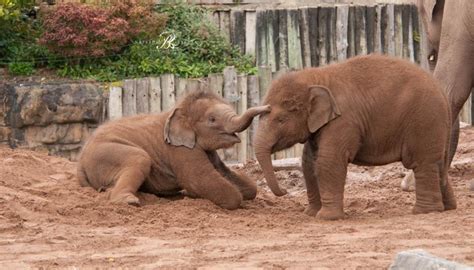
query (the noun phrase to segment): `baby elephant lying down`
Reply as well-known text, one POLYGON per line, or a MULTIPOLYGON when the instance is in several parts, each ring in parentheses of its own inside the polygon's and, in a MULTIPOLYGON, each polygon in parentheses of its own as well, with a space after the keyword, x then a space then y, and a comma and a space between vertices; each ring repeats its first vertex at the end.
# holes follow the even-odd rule
POLYGON ((158 195, 173 195, 185 190, 188 195, 207 199, 226 209, 237 209, 243 199, 253 199, 256 195, 256 183, 247 177, 226 167, 217 154, 215 150, 229 147, 240 141, 235 133, 243 131, 251 124, 253 117, 269 110, 269 106, 252 107, 239 117, 227 102, 210 92, 196 91, 188 95, 170 111, 153 115, 141 115, 124 118, 104 124, 97 129, 85 145, 79 159, 77 173, 81 186, 90 186, 96 189, 108 189, 110 201, 139 205, 139 200, 135 193, 140 190, 158 195))

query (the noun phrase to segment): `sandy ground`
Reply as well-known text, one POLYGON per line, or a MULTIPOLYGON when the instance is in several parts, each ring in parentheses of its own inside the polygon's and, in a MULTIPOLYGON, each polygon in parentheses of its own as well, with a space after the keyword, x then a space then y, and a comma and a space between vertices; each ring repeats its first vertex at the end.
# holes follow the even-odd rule
POLYGON ((75 164, 64 159, 26 150, 11 150, 4 146, 0 146, 0 265, 2 269, 52 269, 127 268, 131 269, 250 268, 281 269, 285 268, 352 269, 382 269, 388 267, 398 251, 420 247, 435 255, 474 266, 474 192, 468 190, 469 181, 474 178, 474 128, 462 129, 459 150, 450 173, 458 201, 458 210, 422 215, 411 215, 411 209, 414 204, 414 193, 401 192, 399 185, 405 172, 399 164, 371 168, 351 166, 345 192, 346 219, 338 221, 319 221, 302 213, 307 201, 302 176, 299 171, 279 171, 278 175, 282 184, 290 191, 289 195, 278 198, 272 195, 261 181, 262 173, 254 161, 246 164, 244 170, 259 180, 259 194, 255 200, 244 203, 241 209, 230 211, 221 209, 206 200, 183 198, 164 199, 148 194, 139 194, 145 205, 141 207, 111 205, 105 199, 105 195, 88 188, 80 188, 75 179, 75 164))

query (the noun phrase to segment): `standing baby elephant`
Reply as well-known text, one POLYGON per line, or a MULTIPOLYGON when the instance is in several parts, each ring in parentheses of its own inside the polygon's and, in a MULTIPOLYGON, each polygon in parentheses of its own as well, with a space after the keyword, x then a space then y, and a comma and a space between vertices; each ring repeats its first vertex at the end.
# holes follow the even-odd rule
POLYGON ((257 114, 269 111, 269 106, 254 107, 248 110, 241 116, 236 115, 231 106, 221 98, 209 92, 196 91, 189 94, 172 110, 161 114, 132 116, 109 122, 99 127, 84 146, 78 162, 78 178, 82 186, 91 186, 96 189, 108 189, 110 201, 139 205, 139 199, 135 196, 138 190, 160 195, 172 195, 184 190, 191 196, 205 198, 226 209, 235 209, 240 206, 242 199, 253 199, 256 195, 256 183, 247 177, 227 168, 216 153, 217 149, 229 147, 240 141, 235 132, 240 132, 246 129, 257 114))
POLYGON ((309 204, 305 212, 323 219, 343 219, 343 195, 348 163, 363 165, 381 165, 399 161, 406 167, 414 170, 416 179, 416 202, 413 213, 422 213, 455 209, 456 204, 453 192, 447 176, 449 143, 451 122, 449 108, 447 99, 430 75, 415 65, 405 60, 375 55, 354 58, 342 63, 320 68, 313 68, 287 74, 273 83, 265 98, 264 103, 271 106, 271 112, 261 115, 254 144, 256 156, 263 170, 267 182, 273 193, 280 196, 287 192, 279 188, 271 163, 271 153, 287 148, 297 143, 305 143, 302 160, 309 204))

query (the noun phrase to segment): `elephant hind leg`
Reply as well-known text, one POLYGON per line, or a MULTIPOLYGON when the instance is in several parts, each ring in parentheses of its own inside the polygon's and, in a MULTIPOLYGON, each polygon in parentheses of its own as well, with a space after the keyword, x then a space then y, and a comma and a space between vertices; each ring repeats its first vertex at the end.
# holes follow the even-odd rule
POLYGON ((435 163, 424 163, 419 165, 414 168, 416 183, 416 201, 415 206, 413 209, 414 214, 426 213, 439 211, 443 211, 444 209, 443 201, 440 184, 441 180, 440 178, 441 174, 441 166, 435 163))
POLYGON ((440 183, 440 187, 442 195, 442 198, 445 210, 453 210, 457 208, 457 205, 450 179, 449 180, 447 173, 447 169, 446 172, 442 176, 442 180, 440 183))

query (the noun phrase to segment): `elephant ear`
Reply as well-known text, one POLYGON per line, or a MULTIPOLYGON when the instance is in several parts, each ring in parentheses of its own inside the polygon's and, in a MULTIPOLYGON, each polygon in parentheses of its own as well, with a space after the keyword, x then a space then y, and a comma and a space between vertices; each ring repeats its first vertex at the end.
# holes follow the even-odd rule
POLYGON ((330 90, 323 86, 316 85, 309 87, 310 95, 310 102, 311 106, 307 124, 309 129, 312 134, 329 122, 334 119, 341 115, 340 111, 330 90))
POLYGON ((417 2, 417 6, 420 11, 422 11, 423 10, 426 15, 427 22, 431 22, 434 12, 435 7, 437 3, 437 1, 435 0, 418 0, 417 2))
POLYGON ((175 108, 165 122, 164 133, 165 142, 174 146, 184 146, 191 149, 194 148, 196 139, 195 138, 195 134, 193 130, 183 114, 181 108, 175 108))

